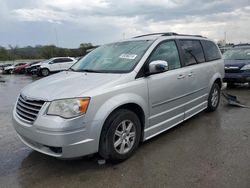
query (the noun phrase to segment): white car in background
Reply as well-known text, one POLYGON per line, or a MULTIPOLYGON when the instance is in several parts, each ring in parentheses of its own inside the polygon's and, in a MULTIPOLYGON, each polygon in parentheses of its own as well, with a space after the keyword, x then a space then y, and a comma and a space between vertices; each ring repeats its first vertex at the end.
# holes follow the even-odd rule
POLYGON ((65 70, 68 70, 76 61, 77 63, 77 59, 70 57, 55 57, 57 58, 52 58, 48 60, 41 63, 39 69, 37 73, 40 75, 44 76, 48 76, 51 72, 57 72, 65 70))
POLYGON ((4 67, 3 69, 3 73, 10 74, 12 74, 16 66, 18 66, 26 64, 27 63, 18 63, 8 66, 4 67))

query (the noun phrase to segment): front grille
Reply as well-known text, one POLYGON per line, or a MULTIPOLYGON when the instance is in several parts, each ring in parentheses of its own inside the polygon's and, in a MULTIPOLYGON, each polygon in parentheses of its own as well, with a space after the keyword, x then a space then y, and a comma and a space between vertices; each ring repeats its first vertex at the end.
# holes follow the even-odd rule
POLYGON ((35 121, 39 112, 41 108, 45 102, 46 101, 36 100, 32 100, 26 99, 20 95, 17 102, 16 109, 17 114, 23 119, 31 123, 35 121))
POLYGON ((225 73, 240 73, 245 72, 239 69, 225 69, 225 73))

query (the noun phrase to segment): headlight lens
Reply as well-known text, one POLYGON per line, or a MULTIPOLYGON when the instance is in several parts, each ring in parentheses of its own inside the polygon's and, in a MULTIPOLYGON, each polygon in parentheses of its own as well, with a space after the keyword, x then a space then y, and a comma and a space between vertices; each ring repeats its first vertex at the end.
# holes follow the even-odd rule
POLYGON ((250 64, 248 64, 244 66, 240 69, 243 70, 250 70, 250 64))
POLYGON ((58 100, 52 101, 49 107, 47 114, 50 115, 55 115, 60 116, 64 118, 72 118, 86 113, 90 100, 90 98, 76 98, 72 99, 68 99, 58 100))

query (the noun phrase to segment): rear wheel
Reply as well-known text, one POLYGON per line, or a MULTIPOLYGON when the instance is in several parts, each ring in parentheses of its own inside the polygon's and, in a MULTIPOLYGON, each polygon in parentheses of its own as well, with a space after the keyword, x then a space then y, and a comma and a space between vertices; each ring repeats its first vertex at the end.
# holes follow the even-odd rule
POLYGON ((207 111, 215 111, 217 108, 219 104, 220 100, 220 88, 218 84, 216 83, 214 83, 210 91, 208 99, 208 104, 207 111))
POLYGON ((139 144, 141 133, 141 124, 139 119, 135 113, 129 110, 125 109, 121 109, 116 111, 112 114, 110 116, 106 121, 103 128, 101 135, 100 141, 99 154, 106 159, 112 162, 120 162, 125 160, 131 156, 135 151, 139 144))
POLYGON ((43 68, 42 70, 41 68, 41 75, 44 76, 48 76, 49 74, 49 70, 47 68, 43 68))

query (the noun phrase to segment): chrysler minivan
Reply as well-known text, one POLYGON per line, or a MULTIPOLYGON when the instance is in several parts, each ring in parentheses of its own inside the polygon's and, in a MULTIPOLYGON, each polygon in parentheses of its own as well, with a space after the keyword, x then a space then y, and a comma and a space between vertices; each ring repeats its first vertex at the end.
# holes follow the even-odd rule
POLYGON ((13 111, 13 125, 19 137, 26 145, 35 150, 48 155, 60 158, 72 158, 97 153, 105 159, 118 162, 127 159, 134 153, 140 142, 147 140, 177 125, 198 113, 204 110, 213 111, 217 109, 220 99, 220 92, 224 75, 224 66, 220 51, 214 42, 202 36, 171 33, 155 33, 135 37, 131 39, 121 41, 101 46, 91 52, 72 66, 69 70, 36 81, 22 89, 13 111))

